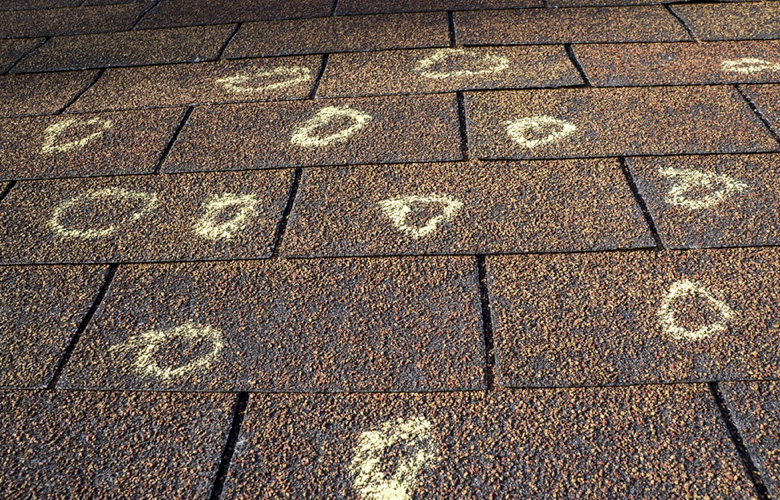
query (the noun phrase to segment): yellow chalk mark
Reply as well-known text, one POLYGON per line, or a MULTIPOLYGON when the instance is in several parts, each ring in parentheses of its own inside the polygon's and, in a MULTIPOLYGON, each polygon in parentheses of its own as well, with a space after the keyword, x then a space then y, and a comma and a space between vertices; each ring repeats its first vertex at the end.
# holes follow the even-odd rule
POLYGON ((663 300, 657 314, 660 325, 664 333, 675 340, 701 340, 722 332, 726 330, 728 322, 736 313, 724 302, 717 298, 699 283, 687 279, 683 279, 673 283, 663 300), (709 301, 716 309, 720 317, 717 321, 701 327, 695 330, 690 330, 678 325, 673 303, 687 297, 698 297, 709 301))
POLYGON ((437 452, 431 432, 431 424, 425 417, 414 417, 408 419, 400 418, 383 423, 379 430, 366 431, 360 434, 349 469, 353 476, 353 486, 365 500, 409 500, 417 483, 417 477, 423 466, 437 458, 437 452), (395 471, 390 475, 386 474, 382 462, 383 454, 395 444, 404 444, 406 452, 398 459, 395 471))
POLYGON ((245 73, 241 73, 228 77, 217 79, 216 83, 222 85, 226 90, 237 93, 255 93, 264 91, 275 90, 286 88, 311 80, 311 69, 306 67, 299 66, 285 67, 281 66, 270 70, 263 70, 259 69, 245 73), (262 81, 268 79, 277 79, 280 78, 286 78, 278 82, 262 84, 262 81), (252 81, 260 81, 253 86, 252 81))
POLYGON ((51 125, 45 129, 42 150, 43 153, 54 154, 84 147, 90 142, 101 137, 105 131, 113 127, 113 121, 96 117, 86 120, 81 120, 74 118, 69 118, 51 125), (79 139, 59 144, 55 143, 67 129, 76 125, 95 126, 98 130, 79 139))
POLYGON ((256 212, 259 201, 254 194, 239 195, 227 193, 212 196, 205 204, 205 213, 194 222, 193 229, 199 236, 212 241, 232 239, 236 233, 244 229, 248 218, 256 212), (236 210, 235 214, 228 220, 220 221, 222 215, 232 210, 236 210))
POLYGON ((691 170, 671 168, 660 168, 659 173, 670 180, 672 184, 667 193, 665 200, 669 204, 685 208, 692 211, 710 208, 722 202, 735 193, 740 193, 748 190, 749 186, 745 183, 725 175, 691 170), (690 198, 687 193, 697 189, 709 191, 706 195, 690 198))
POLYGON ((436 194, 425 196, 413 195, 383 200, 378 203, 379 207, 398 229, 414 239, 419 239, 435 232, 442 221, 451 221, 462 207, 463 203, 450 197, 436 194), (417 207, 430 204, 442 204, 442 213, 431 218, 421 227, 415 227, 408 225, 407 218, 417 207))
POLYGON ((209 366, 219 355, 224 346, 221 331, 210 326, 198 324, 190 321, 176 327, 165 329, 150 330, 129 339, 126 344, 115 346, 109 350, 114 351, 137 351, 136 359, 133 366, 136 372, 144 376, 149 376, 164 380, 168 380, 209 366), (163 367, 155 360, 155 356, 166 343, 174 340, 185 341, 195 346, 203 342, 210 344, 211 350, 206 354, 179 366, 167 366, 163 367))
POLYGON ((93 239, 109 236, 117 231, 117 226, 112 224, 100 229, 71 229, 64 226, 60 221, 66 212, 79 204, 111 199, 128 200, 138 200, 144 205, 129 216, 130 221, 136 221, 150 213, 157 207, 157 195, 153 193, 147 193, 115 187, 110 187, 89 192, 69 199, 63 202, 55 208, 48 224, 51 230, 60 236, 68 238, 93 239))
POLYGON ((347 106, 329 106, 319 110, 314 116, 296 128, 293 133, 291 139, 292 143, 304 147, 320 147, 329 145, 333 143, 345 142, 353 135, 362 129, 372 120, 372 116, 368 114, 354 109, 347 106), (312 135, 316 129, 327 126, 331 121, 340 117, 347 117, 352 121, 352 125, 332 134, 322 137, 317 137, 312 135))
POLYGON ((474 61, 478 67, 482 66, 481 69, 463 69, 450 71, 446 71, 436 68, 444 63, 449 59, 457 57, 463 58, 472 55, 474 51, 467 51, 464 49, 443 48, 436 51, 430 56, 418 60, 412 71, 425 78, 438 79, 447 79, 467 77, 499 73, 504 71, 509 68, 509 61, 507 57, 485 54, 481 59, 474 61))
POLYGON ((736 60, 726 60, 721 63, 722 70, 725 72, 738 73, 749 75, 749 74, 758 73, 765 71, 780 71, 780 63, 765 60, 756 58, 744 58, 736 60))
POLYGON ((505 122, 507 128, 507 132, 510 138, 522 147, 529 149, 533 149, 539 146, 554 143, 571 134, 578 128, 570 122, 545 115, 537 115, 539 116, 526 117, 512 120, 505 122), (533 135, 538 137, 528 137, 533 135))

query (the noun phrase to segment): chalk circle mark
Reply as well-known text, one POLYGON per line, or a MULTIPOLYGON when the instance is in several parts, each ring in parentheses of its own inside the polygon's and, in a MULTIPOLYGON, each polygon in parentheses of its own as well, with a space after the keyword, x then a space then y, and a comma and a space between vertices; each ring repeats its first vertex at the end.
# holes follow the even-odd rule
POLYGON ((445 195, 432 194, 425 196, 413 195, 381 200, 378 205, 386 217, 388 217, 396 228, 415 240, 420 239, 434 233, 442 222, 452 220, 463 206, 462 202, 445 195), (430 204, 441 205, 441 213, 430 218, 421 226, 412 226, 408 221, 409 216, 415 211, 430 204))
POLYGON ((536 115, 538 116, 525 117, 512 120, 505 122, 507 132, 510 138, 521 147, 528 149, 533 149, 545 145, 555 143, 575 132, 577 128, 575 125, 567 121, 550 116, 544 115, 536 115))
POLYGON ((66 200, 54 209, 48 224, 50 229, 56 234, 62 237, 88 240, 106 237, 115 233, 118 228, 117 224, 113 223, 101 228, 74 229, 65 226, 62 222, 67 213, 82 206, 102 201, 109 201, 139 203, 139 207, 133 209, 129 215, 124 215, 128 221, 137 221, 148 215, 157 208, 158 201, 156 193, 151 193, 136 191, 115 187, 110 187, 92 191, 66 200))
POLYGON ((294 129, 291 139, 291 143, 304 147, 321 147, 336 143, 344 143, 353 135, 364 128, 372 119, 371 115, 347 106, 329 106, 321 109, 312 117, 294 129), (352 124, 331 134, 320 137, 314 135, 315 131, 325 127, 335 120, 346 117, 352 124))
POLYGON ((719 299, 699 283, 686 279, 682 279, 672 284, 669 290, 663 299, 657 314, 658 320, 664 334, 676 340, 701 340, 722 332, 726 330, 729 321, 734 317, 735 313, 725 302, 719 299), (695 298, 697 297, 706 300, 715 308, 718 316, 717 320, 693 330, 680 326, 676 316, 675 303, 686 298, 695 298))
POLYGON ((286 88, 311 80, 311 69, 306 67, 299 66, 286 67, 282 66, 269 70, 257 69, 253 71, 251 70, 228 77, 218 79, 214 82, 220 85, 226 90, 236 93, 255 93, 286 88))
POLYGON ((224 345, 221 331, 208 325, 198 324, 190 321, 172 328, 149 330, 129 339, 126 344, 115 346, 110 351, 136 352, 133 368, 140 375, 153 377, 164 381, 179 377, 188 373, 210 366, 218 357, 224 345), (161 366, 155 356, 169 353, 161 352, 165 345, 170 342, 175 342, 195 348, 205 345, 208 352, 177 366, 161 366))
POLYGON ((86 120, 73 118, 69 118, 53 124, 48 127, 44 130, 44 140, 42 146, 42 152, 48 154, 54 154, 82 148, 92 141, 102 137, 105 132, 113 127, 114 124, 112 120, 96 117, 86 120), (77 126, 90 128, 96 130, 83 137, 66 142, 56 143, 66 131, 77 126))
POLYGON ((744 58, 736 60, 726 60, 721 63, 721 70, 728 73, 739 73, 747 75, 755 73, 759 73, 765 71, 780 71, 780 63, 765 60, 756 58, 744 58))
POLYGON ((684 169, 666 168, 660 168, 658 172, 672 183, 666 195, 665 200, 668 204, 685 208, 692 211, 710 208, 720 204, 731 196, 748 190, 749 186, 745 183, 725 175, 684 169))
POLYGON ((436 442, 431 433, 432 424, 425 417, 413 417, 408 419, 400 418, 383 423, 378 430, 366 431, 359 435, 352 460, 349 467, 353 477, 353 486, 365 500, 409 500, 417 483, 417 476, 424 466, 437 458, 436 442), (401 457, 397 459, 395 470, 389 475, 383 463, 383 455, 392 448, 396 448, 398 444, 403 445, 401 457))
POLYGON ((485 54, 480 58, 474 57, 474 52, 466 49, 443 48, 436 51, 430 56, 418 60, 411 71, 423 77, 433 79, 451 79, 478 76, 503 72, 509 68, 509 61, 507 57, 485 54), (464 63, 473 67, 473 69, 459 69, 447 70, 443 67, 452 59, 465 59, 464 63))
POLYGON ((256 196, 252 194, 240 195, 228 193, 214 195, 208 199, 203 206, 204 213, 195 222, 193 226, 194 232, 205 239, 213 241, 232 239, 237 233, 245 229, 249 218, 257 213, 257 207, 260 203, 256 196))

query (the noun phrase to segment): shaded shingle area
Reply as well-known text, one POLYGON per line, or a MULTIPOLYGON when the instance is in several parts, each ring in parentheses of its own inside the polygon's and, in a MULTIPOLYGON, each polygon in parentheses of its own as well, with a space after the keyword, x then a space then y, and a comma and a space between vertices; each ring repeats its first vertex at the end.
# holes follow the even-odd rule
POLYGON ((232 173, 219 175, 212 174, 115 177, 19 182, 0 206, 0 244, 4 249, 0 262, 105 262, 189 260, 268 257, 271 253, 275 232, 286 202, 292 175, 286 171, 232 173))
POLYGON ((183 128, 163 167, 164 171, 172 172, 287 167, 317 165, 457 160, 462 158, 455 94, 442 94, 418 97, 402 97, 313 100, 298 102, 228 105, 197 108, 183 128))
POLYGON ((16 72, 31 72, 95 68, 117 66, 129 66, 184 62, 197 62, 216 58, 224 44, 234 29, 230 24, 219 26, 189 27, 154 30, 141 30, 110 33, 54 37, 43 46, 24 58, 12 71, 16 72))
POLYGON ((777 166, 780 156, 775 154, 762 155, 692 156, 677 157, 633 158, 627 161, 640 194, 646 203, 666 248, 694 248, 773 245, 780 245, 780 198, 777 192, 778 177, 777 166))
POLYGON ((12 118, 0 120, 0 149, 4 152, 0 158, 0 178, 17 179, 86 176, 152 172, 182 116, 182 109, 147 110, 109 113, 12 118))
POLYGON ((433 12, 362 16, 345 16, 244 23, 225 51, 225 57, 232 58, 374 50, 404 48, 445 47, 449 45, 448 21, 446 12, 433 12))
POLYGON ((128 30, 133 27, 134 23, 148 6, 147 3, 138 2, 101 6, 38 10, 21 10, 4 13, 4 21, 0 28, 0 37, 19 37, 69 35, 128 30))
POLYGON ((81 72, 65 72, 17 75, 13 74, 0 76, 0 116, 6 117, 55 113, 64 107, 94 80, 97 75, 97 71, 85 71, 81 72))
POLYGON ((481 10, 486 9, 508 9, 534 7, 544 7, 544 0, 481 0, 477 1, 469 0, 393 0, 389 1, 379 0, 339 0, 336 9, 336 15, 347 14, 366 14, 421 11, 481 10))
POLYGON ((780 367, 780 357, 774 347, 780 325, 777 267, 780 262, 780 253, 775 249, 742 249, 734 250, 645 253, 617 253, 489 258, 490 290, 499 384, 509 386, 557 386, 773 378, 780 367))
POLYGON ((81 4, 83 0, 2 0, 0 3, 0 10, 5 11, 12 10, 35 9, 47 9, 69 7, 76 7, 81 4))
POLYGON ((336 54, 330 55, 327 67, 318 90, 318 96, 345 96, 441 92, 464 90, 506 88, 550 87, 579 85, 584 83, 562 46, 545 46, 541 47, 485 47, 451 48, 336 54))
POLYGON ((616 160, 573 160, 569 161, 428 164, 305 170, 284 240, 282 253, 288 256, 317 257, 355 255, 486 253, 537 251, 571 251, 631 248, 654 245, 641 211, 634 200, 616 160))
POLYGON ((699 40, 731 40, 754 39, 773 39, 780 38, 780 2, 776 1, 758 2, 701 3, 691 4, 674 4, 670 7, 682 18, 699 40))
POLYGON ((665 85, 780 82, 780 41, 767 41, 740 41, 732 42, 670 43, 591 45, 577 45, 574 50, 591 83, 596 86, 665 85))
POLYGON ((187 496, 204 498, 208 495, 228 432, 233 395, 219 395, 76 392, 7 392, 0 395, 3 410, 0 414, 0 461, 4 486, 21 497, 36 498, 86 498, 110 495, 123 498, 187 496))
POLYGON ((107 389, 292 391, 296 392, 476 390, 484 388, 483 374, 484 354, 476 264, 472 258, 430 258, 424 259, 316 260, 277 260, 207 264, 132 266, 120 268, 101 309, 76 349, 59 385, 66 387, 107 389))
POLYGON ((759 113, 765 118, 776 133, 780 132, 780 85, 749 85, 742 87, 748 97, 756 106, 759 113))
POLYGON ((737 426, 748 450, 756 465, 769 492, 773 496, 780 494, 780 442, 776 430, 780 425, 780 383, 775 382, 722 383, 722 389, 737 426))
POLYGON ((329 15, 332 5, 332 0, 287 0, 283 1, 269 0, 216 0, 205 3, 199 0, 163 0, 150 12, 144 18, 138 27, 147 28, 227 23, 239 21, 250 21, 276 19, 316 17, 329 15))
POLYGON ((70 107, 68 111, 89 111, 184 105, 200 103, 221 103, 274 100, 301 99, 309 96, 322 62, 321 56, 307 56, 305 57, 254 59, 126 68, 111 68, 105 71, 100 80, 70 107))
POLYGON ((680 87, 530 90, 522 91, 476 92, 465 95, 470 148, 473 154, 480 158, 550 158, 594 156, 699 153, 761 152, 776 150, 779 145, 735 88, 713 87, 680 87))
POLYGON ((43 38, 30 38, 26 39, 0 40, 0 73, 6 71, 23 56, 36 47, 43 41, 43 38))
POLYGON ((504 391, 488 394, 473 394, 305 396, 296 395, 252 396, 223 496, 230 499, 271 498, 281 490, 297 498, 355 497, 396 487, 412 498, 520 498, 573 497, 648 498, 701 496, 744 498, 752 497, 752 487, 705 385, 526 391, 504 391), (412 469, 407 475, 400 472, 403 466, 412 469))
POLYGON ((104 278, 106 269, 98 267, 1 267, 0 270, 0 386, 7 387, 45 387, 50 380, 65 349, 91 305, 104 278))
POLYGON ((567 43, 666 41, 691 40, 685 29, 663 6, 639 6, 616 8, 527 9, 509 11, 475 11, 455 13, 455 23, 458 42, 468 45, 505 44, 544 44, 567 43))

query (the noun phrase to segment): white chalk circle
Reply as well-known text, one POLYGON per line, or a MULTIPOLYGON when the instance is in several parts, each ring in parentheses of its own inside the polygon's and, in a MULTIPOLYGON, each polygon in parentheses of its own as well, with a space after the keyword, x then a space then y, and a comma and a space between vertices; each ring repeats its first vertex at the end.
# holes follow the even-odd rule
POLYGON ((546 115, 538 115, 536 116, 520 118, 505 122, 507 132, 510 138, 519 145, 524 148, 531 149, 544 145, 555 143, 559 141, 563 138, 572 134, 577 128, 575 125, 567 121, 546 115))
POLYGON ((101 228, 75 229, 64 226, 61 220, 67 213, 80 205, 114 200, 121 201, 139 202, 143 205, 128 216, 129 221, 136 221, 151 213, 157 206, 157 193, 138 192, 116 187, 110 187, 92 191, 69 199, 63 202, 54 209, 48 224, 50 229, 56 234, 65 238, 73 238, 89 240, 110 236, 117 231, 117 225, 113 223, 101 228))
POLYGON ((431 432, 431 423, 423 417, 414 417, 407 419, 401 418, 383 423, 379 430, 367 431, 360 434, 349 468, 353 477, 353 486, 364 500, 406 500, 410 499, 416 485, 419 472, 424 466, 437 458, 436 444, 431 432), (385 471, 382 461, 384 453, 395 444, 406 444, 406 452, 397 462, 396 468, 389 476, 385 471))
POLYGON ((255 93, 286 88, 311 80, 311 69, 306 67, 298 66, 286 67, 282 66, 269 70, 258 69, 241 73, 228 77, 218 79, 214 82, 220 85, 230 92, 239 93, 255 93), (268 83, 269 80, 277 80, 272 83, 268 83))
POLYGON ((667 178, 672 184, 666 195, 665 200, 668 204, 685 208, 692 211, 714 207, 727 199, 731 196, 748 190, 749 186, 745 183, 725 175, 685 169, 665 168, 659 168, 659 174, 667 178))
POLYGON ((507 57, 485 54, 480 58, 471 57, 471 61, 464 61, 474 66, 474 69, 461 69, 448 71, 440 68, 449 60, 457 58, 464 59, 474 55, 474 51, 464 49, 444 48, 436 51, 430 56, 418 60, 411 71, 423 77, 433 79, 449 79, 478 76, 503 72, 509 68, 509 61, 507 57))
POLYGON ((722 71, 730 73, 739 73, 747 75, 755 73, 759 73, 765 71, 780 71, 780 63, 765 60, 756 58, 744 58, 736 60, 726 60, 721 63, 722 71))
POLYGON ((217 359, 224 346, 221 331, 212 327, 191 322, 187 322, 179 326, 173 328, 150 330, 129 339, 126 344, 115 346, 110 351, 137 352, 133 367, 136 372, 143 376, 148 376, 163 380, 169 380, 210 366, 213 361, 217 359), (161 366, 155 358, 167 342, 183 341, 195 346, 201 343, 208 344, 210 351, 188 362, 175 366, 161 366))
POLYGON ((297 127, 293 132, 291 139, 291 143, 305 147, 321 147, 336 143, 346 142, 350 137, 365 127, 372 119, 371 115, 346 106, 329 106, 319 110, 314 116, 297 127), (327 126, 332 121, 345 116, 353 123, 349 126, 337 132, 321 137, 313 135, 317 129, 327 126))
POLYGON ((728 322, 734 317, 735 313, 726 303, 716 297, 699 283, 686 279, 682 279, 672 284, 662 302, 657 314, 663 333, 675 340, 701 340, 722 332, 726 330, 728 322), (702 326, 695 330, 691 330, 679 325, 675 314, 675 302, 690 297, 699 297, 712 304, 717 311, 719 317, 717 321, 702 326))
POLYGON ((463 207, 463 203, 448 196, 433 194, 426 196, 413 195, 383 200, 377 203, 383 213, 390 219, 396 228, 414 239, 420 239, 433 233, 437 230, 440 223, 452 220, 459 210, 463 207), (423 205, 438 204, 442 206, 442 213, 427 220, 423 226, 419 227, 410 226, 407 221, 409 215, 423 205))
POLYGON ((256 214, 259 201, 254 194, 238 195, 231 193, 225 193, 212 196, 204 205, 204 214, 193 223, 193 229, 196 234, 208 240, 215 241, 232 239, 236 234, 244 229, 250 216, 256 214), (224 216, 233 213, 229 219, 223 220, 224 216))
POLYGON ((44 130, 44 140, 42 146, 42 152, 48 154, 54 154, 82 148, 92 141, 102 137, 105 132, 113 127, 113 121, 96 117, 87 120, 72 118, 66 119, 51 125, 44 130), (97 130, 81 138, 58 144, 57 141, 66 131, 75 126, 79 126, 90 127, 97 130))

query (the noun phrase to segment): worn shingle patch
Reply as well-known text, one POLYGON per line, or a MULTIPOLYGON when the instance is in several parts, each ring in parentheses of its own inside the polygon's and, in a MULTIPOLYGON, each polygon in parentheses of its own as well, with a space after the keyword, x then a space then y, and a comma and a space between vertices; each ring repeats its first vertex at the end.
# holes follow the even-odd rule
POLYGON ((462 158, 455 96, 444 94, 420 97, 398 97, 232 105, 198 107, 182 130, 163 167, 168 172, 284 167, 315 165, 453 160, 462 158))
POLYGON ((0 73, 7 71, 14 63, 31 50, 39 45, 44 40, 41 38, 31 38, 29 39, 0 40, 0 73))
POLYGON ((17 184, 0 206, 0 244, 4 249, 0 262, 91 262, 156 261, 266 257, 270 255, 274 235, 284 207, 292 178, 289 171, 220 174, 177 175, 32 181, 17 184))
POLYGON ((143 28, 227 23, 231 22, 306 17, 325 16, 329 15, 332 5, 332 0, 287 0, 283 1, 269 0, 212 0, 205 4, 200 0, 164 0, 153 9, 142 21, 139 26, 143 28))
POLYGON ((60 384, 66 387, 211 390, 306 391, 410 391, 483 389, 484 351, 476 267, 472 258, 324 260, 278 260, 208 264, 137 266, 120 268, 100 311, 79 344, 60 384))
POLYGON ((754 492, 706 386, 694 386, 523 391, 503 391, 488 394, 382 395, 252 396, 223 494, 226 499, 275 498, 279 491, 296 498, 381 498, 377 492, 394 492, 397 498, 655 498, 685 497, 750 498, 754 492))
POLYGON ((487 47, 451 48, 336 54, 330 56, 327 67, 318 91, 318 96, 345 96, 436 92, 477 89, 540 87, 554 87, 584 83, 562 47, 487 47))
POLYGON ((13 179, 59 177, 151 172, 159 160, 160 155, 180 120, 182 109, 164 109, 93 114, 49 116, 5 119, 0 121, 0 179, 13 179))
POLYGON ((780 245, 780 198, 776 188, 778 181, 777 166, 780 155, 736 155, 700 157, 692 156, 656 158, 635 158, 628 160, 635 181, 641 195, 645 200, 666 247, 681 248, 768 245, 780 245))
POLYGON ((757 107, 758 111, 770 124, 774 129, 776 133, 780 132, 780 85, 747 85, 743 87, 748 97, 757 107))
POLYGON ((742 437, 749 452, 761 474, 763 480, 770 494, 774 497, 780 495, 780 441, 776 430, 780 425, 780 382, 752 382, 750 383, 724 383, 722 387, 725 397, 734 416, 735 423, 742 437))
POLYGON ((780 82, 780 41, 740 41, 735 42, 671 43, 592 45, 579 45, 573 48, 591 83, 596 86, 656 85, 769 82, 780 82))
POLYGON ((90 111, 110 109, 124 109, 157 106, 170 106, 212 102, 221 103, 305 98, 309 96, 322 62, 321 56, 255 59, 129 68, 107 69, 98 82, 83 95, 68 111, 90 111))
POLYGON ((70 35, 129 30, 137 19, 147 7, 147 3, 131 3, 101 6, 38 10, 19 10, 5 13, 3 22, 0 26, 0 37, 20 37, 70 35))
POLYGON ((40 74, 8 75, 0 76, 0 116, 4 117, 53 113, 58 111, 88 85, 95 77, 98 71, 86 71, 82 72, 64 72, 40 74))
POLYGON ((111 33, 54 37, 47 43, 22 60, 12 71, 16 72, 28 72, 94 68, 116 66, 129 66, 184 62, 196 62, 215 58, 234 29, 230 24, 220 26, 194 27, 153 30, 142 30, 111 33))
POLYGON ((448 24, 446 12, 426 13, 331 17, 250 23, 244 24, 225 51, 225 57, 231 58, 355 51, 402 48, 446 47, 449 43, 448 24))
POLYGON ((741 249, 733 250, 644 253, 617 253, 489 258, 490 290, 499 384, 510 386, 554 386, 666 382, 696 380, 730 380, 774 377, 780 367, 780 357, 775 347, 780 321, 780 281, 775 271, 780 264, 780 252, 774 249, 741 249))
POLYGON ((535 9, 459 12, 455 13, 455 22, 458 43, 466 44, 537 44, 611 42, 669 41, 690 40, 689 36, 682 25, 662 6, 640 6, 636 7, 608 8, 535 9))
POLYGON ((772 1, 762 2, 703 3, 689 4, 674 4, 670 7, 684 20, 698 38, 704 40, 776 39, 780 37, 780 2, 772 1))
POLYGON ((104 278, 105 268, 89 267, 40 267, 0 267, 0 380, 0 386, 11 387, 46 387, 67 345, 93 301, 104 278))
POLYGON ((385 166, 331 169, 306 169, 284 239, 283 254, 295 256, 318 256, 479 253, 589 250, 654 246, 643 217, 616 160, 576 160, 541 163, 526 162, 425 164, 391 167, 385 166))
POLYGON ((481 0, 477 1, 469 0, 393 0, 389 1, 383 0, 341 0, 337 3, 336 14, 366 14, 421 11, 479 10, 486 9, 507 9, 533 7, 544 7, 544 0, 481 0))
POLYGON ((230 395, 208 395, 75 392, 24 392, 0 393, 0 467, 3 471, 2 488, 21 498, 90 498, 110 496, 132 498, 206 497, 210 490, 230 424, 230 411, 234 397, 230 395))
POLYGON ((624 155, 773 151, 778 148, 777 142, 735 89, 731 87, 658 87, 650 88, 529 90, 523 91, 477 92, 466 95, 466 109, 471 151, 479 158, 535 158, 624 155))

